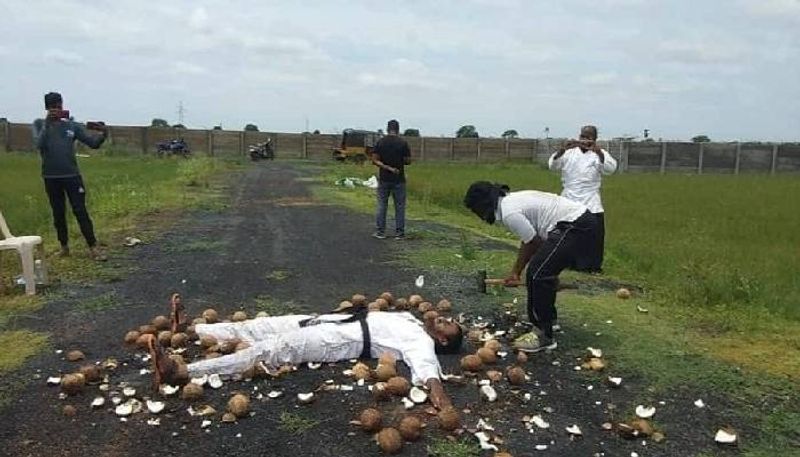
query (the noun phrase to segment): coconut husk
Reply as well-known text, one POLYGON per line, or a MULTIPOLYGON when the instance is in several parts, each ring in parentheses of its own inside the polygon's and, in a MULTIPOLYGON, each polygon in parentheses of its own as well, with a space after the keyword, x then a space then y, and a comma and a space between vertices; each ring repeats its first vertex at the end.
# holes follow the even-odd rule
POLYGON ((420 313, 424 315, 426 313, 433 310, 434 309, 434 305, 432 303, 428 302, 421 302, 417 308, 420 313))
POLYGON ((494 364, 497 360, 497 356, 496 351, 488 347, 483 347, 477 350, 476 355, 480 358, 483 363, 488 364, 494 364))
POLYGON ((167 330, 163 330, 158 333, 157 339, 159 343, 160 344, 165 347, 169 347, 171 345, 171 341, 173 333, 171 331, 167 330))
POLYGON ((377 298, 374 303, 376 303, 378 307, 381 311, 388 311, 389 307, 389 302, 386 300, 382 298, 377 298))
POLYGON ((395 356, 392 353, 388 352, 384 352, 379 356, 378 360, 378 364, 389 365, 395 366, 397 361, 395 356))
POLYGON ((418 417, 411 415, 406 415, 401 421, 398 427, 400 434, 404 440, 413 442, 418 440, 420 438, 422 430, 422 421, 418 417))
POLYGON ((141 325, 138 330, 139 330, 140 334, 149 334, 156 335, 156 334, 158 330, 155 326, 150 324, 145 324, 147 325, 141 325))
POLYGON ((157 331, 169 329, 170 325, 170 321, 167 317, 163 315, 159 315, 154 318, 151 323, 157 331))
POLYGON ((374 408, 367 408, 360 413, 359 419, 362 429, 367 432, 375 432, 381 428, 382 421, 382 417, 381 412, 374 408))
POLYGON ((386 389, 390 394, 401 397, 407 395, 410 389, 410 384, 406 378, 398 376, 390 378, 387 382, 386 389))
POLYGON ((488 348, 496 352, 502 349, 502 345, 498 340, 494 339, 491 339, 485 342, 483 347, 488 348))
POLYGON ((124 343, 130 345, 131 345, 135 344, 140 335, 139 331, 134 330, 130 330, 132 331, 127 332, 124 338, 124 343))
POLYGON ((236 311, 232 316, 231 320, 234 322, 240 322, 244 321, 248 319, 247 313, 244 311, 236 311))
POLYGON ((85 359, 85 356, 83 352, 79 350, 72 350, 68 352, 66 356, 66 360, 72 362, 80 361, 85 359))
POLYGON ((391 378, 397 376, 396 369, 394 365, 380 364, 375 368, 375 378, 379 381, 387 381, 391 378))
POLYGON ((83 375, 86 382, 88 383, 92 383, 100 381, 102 377, 102 373, 98 366, 94 365, 87 364, 83 365, 79 368, 79 372, 83 375))
POLYGON ((388 291, 381 293, 379 297, 380 298, 384 300, 390 305, 393 303, 394 299, 393 295, 389 292, 388 291))
POLYGON ((525 383, 525 379, 526 375, 524 370, 519 367, 515 366, 511 367, 507 370, 507 376, 510 384, 515 385, 521 385, 525 383))
POLYGON ((477 372, 481 369, 483 365, 482 361, 480 357, 474 354, 469 355, 465 356, 461 359, 461 366, 462 370, 473 372, 477 372))
POLYGON ((353 373, 353 377, 358 380, 364 379, 365 381, 371 377, 371 371, 369 367, 365 364, 361 362, 359 362, 354 365, 352 369, 353 373))
POLYGON ((440 428, 446 431, 452 431, 460 427, 460 416, 458 412, 455 408, 451 407, 447 407, 439 412, 437 416, 438 418, 440 428))
POLYGON ((63 376, 61 382, 61 388, 63 392, 69 395, 75 395, 81 392, 85 385, 85 378, 83 374, 79 373, 71 373, 63 376))
POLYGON ((398 430, 391 428, 385 428, 378 433, 377 438, 378 443, 382 451, 388 454, 395 454, 399 452, 403 445, 403 440, 398 430))
POLYGON ((212 308, 211 308, 204 310, 202 314, 202 318, 205 319, 205 323, 211 324, 216 323, 219 321, 219 317, 217 311, 212 308))
POLYGON ((367 301, 366 297, 364 295, 360 294, 355 294, 351 297, 351 301, 354 306, 358 307, 366 305, 367 301))
POLYGON ((204 349, 208 349, 218 344, 217 340, 214 336, 208 335, 203 335, 200 339, 200 346, 204 349))
POLYGON ((184 386, 181 393, 181 397, 183 400, 191 402, 196 401, 202 398, 204 390, 202 386, 195 384, 190 382, 184 386))
POLYGON ((424 300, 422 296, 418 295, 411 295, 408 299, 408 303, 410 307, 414 308, 418 308, 418 307, 424 300))
POLYGON ((404 298, 397 298, 394 302, 394 306, 396 310, 403 311, 408 310, 410 306, 409 305, 408 300, 404 298))
POLYGON ((227 410, 238 418, 245 417, 248 413, 250 402, 249 397, 243 394, 239 393, 232 396, 227 405, 227 410))
POLYGON ((176 333, 171 336, 170 343, 171 348, 178 348, 185 347, 189 339, 187 333, 176 333))
POLYGON ((452 309, 452 303, 447 299, 441 299, 437 304, 436 309, 440 312, 450 312, 452 309))

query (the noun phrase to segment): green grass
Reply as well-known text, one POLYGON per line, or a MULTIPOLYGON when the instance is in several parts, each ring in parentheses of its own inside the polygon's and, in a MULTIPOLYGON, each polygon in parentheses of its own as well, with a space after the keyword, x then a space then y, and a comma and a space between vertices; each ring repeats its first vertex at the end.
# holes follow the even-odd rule
MULTIPOLYGON (((603 347, 611 371, 642 384, 638 395, 643 401, 683 394, 683 389, 723 399, 731 405, 730 418, 751 424, 761 433, 743 444, 746 456, 791 455, 798 441, 796 426, 800 409, 800 356, 800 257, 800 233, 787 227, 800 226, 800 218, 787 196, 800 194, 800 180, 790 176, 743 176, 620 175, 605 178, 604 198, 607 214, 606 273, 602 279, 566 272, 561 280, 589 283, 582 292, 564 291, 558 295, 559 314, 569 333, 562 350, 579 356, 586 346, 603 347), (638 285, 645 291, 624 302, 613 294, 614 281, 638 285), (649 309, 648 313, 637 312, 636 305, 649 309)), ((558 176, 532 164, 512 163, 486 165, 438 163, 422 163, 409 168, 409 237, 419 242, 397 254, 399 263, 467 276, 483 268, 495 276, 505 275, 514 260, 517 242, 501 226, 487 226, 462 207, 463 193, 471 181, 484 179, 511 184, 512 189, 560 190, 558 176)), ((318 198, 370 213, 374 211, 374 196, 362 189, 338 189, 326 184, 316 188, 318 198)), ((524 318, 525 289, 492 289, 485 301, 499 304, 519 297, 518 315, 524 318)), ((372 170, 346 166, 331 166, 325 174, 324 184, 339 176, 365 176, 372 170)), ((464 309, 485 304, 462 304, 464 309)))
POLYGON ((256 312, 264 311, 271 316, 275 316, 291 314, 298 314, 304 312, 300 305, 292 301, 284 302, 280 302, 269 296, 262 295, 255 298, 253 307, 256 312))
MULTIPOLYGON (((214 179, 219 173, 236 168, 235 164, 207 158, 187 160, 155 159, 151 157, 116 155, 111 151, 106 154, 95 154, 90 158, 78 158, 87 191, 87 204, 99 241, 107 245, 112 252, 121 246, 123 236, 135 236, 146 241, 158 237, 161 229, 169 224, 174 213, 183 208, 218 209, 224 206, 219 186, 214 179)), ((44 238, 50 279, 53 284, 86 281, 114 282, 130 273, 132 269, 90 261, 86 254, 85 245, 73 216, 68 214, 70 239, 73 255, 67 259, 49 255, 58 249, 49 208, 40 173, 39 155, 10 153, 0 155, 0 209, 15 235, 39 235, 44 238)), ((10 347, 25 347, 24 351, 11 351, 7 362, 0 364, 0 374, 13 369, 41 345, 27 344, 32 335, 17 327, 18 318, 32 316, 52 294, 52 288, 35 297, 24 297, 19 289, 9 286, 20 270, 18 258, 6 251, 0 260, 0 337, 10 347)), ((102 295, 79 303, 76 308, 83 311, 105 309, 114 305, 114 296, 102 295)))
POLYGON ((295 413, 286 412, 281 412, 280 419, 279 429, 292 435, 302 435, 318 425, 319 421, 313 419, 307 418, 295 413))
POLYGON ((86 312, 96 312, 115 308, 118 304, 118 300, 115 293, 113 291, 80 301, 77 306, 78 310, 86 312))
POLYGON ((282 281, 287 279, 291 276, 291 272, 287 270, 277 269, 266 274, 265 277, 267 280, 278 281, 282 281))
POLYGON ((12 331, 0 332, 0 346, 7 349, 0 352, 0 373, 5 373, 17 369, 29 357, 34 355, 47 346, 47 335, 43 333, 27 331, 28 330, 16 330, 12 331))
POLYGON ((480 449, 474 442, 460 441, 451 441, 447 439, 435 439, 427 448, 428 455, 435 457, 477 457, 481 455, 480 449))

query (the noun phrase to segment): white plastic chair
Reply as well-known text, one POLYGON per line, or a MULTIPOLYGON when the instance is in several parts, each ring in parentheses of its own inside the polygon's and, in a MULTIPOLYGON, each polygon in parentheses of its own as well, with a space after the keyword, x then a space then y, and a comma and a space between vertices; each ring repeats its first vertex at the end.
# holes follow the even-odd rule
POLYGON ((46 284, 47 280, 46 268, 44 262, 44 248, 41 236, 22 236, 16 237, 12 235, 4 218, 0 211, 0 231, 5 239, 0 240, 0 253, 5 250, 16 250, 20 256, 23 270, 23 277, 25 281, 25 292, 29 295, 34 295, 37 281, 35 268, 34 253, 34 249, 38 246, 39 254, 41 258, 41 282, 46 284))

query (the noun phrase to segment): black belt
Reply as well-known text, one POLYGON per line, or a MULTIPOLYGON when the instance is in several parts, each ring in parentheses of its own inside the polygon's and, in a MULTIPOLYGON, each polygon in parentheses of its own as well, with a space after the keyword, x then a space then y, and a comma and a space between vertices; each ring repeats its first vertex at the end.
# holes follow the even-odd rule
POLYGON ((304 319, 299 322, 299 326, 302 328, 322 323, 339 324, 351 323, 357 321, 359 322, 361 327, 363 340, 362 350, 359 359, 371 359, 371 338, 369 328, 367 322, 367 317, 368 313, 366 308, 360 308, 352 315, 346 319, 335 321, 320 321, 315 318, 310 318, 304 319))

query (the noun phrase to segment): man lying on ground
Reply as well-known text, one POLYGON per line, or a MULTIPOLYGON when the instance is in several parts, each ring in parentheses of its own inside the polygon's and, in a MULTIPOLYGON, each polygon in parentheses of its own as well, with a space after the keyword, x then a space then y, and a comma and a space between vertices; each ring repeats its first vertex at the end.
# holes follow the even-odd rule
MULTIPOLYGON (((214 373, 224 376, 236 376, 260 362, 274 369, 285 364, 298 364, 306 362, 334 362, 358 358, 374 358, 388 352, 409 366, 414 384, 428 386, 432 403, 438 408, 452 406, 440 380, 441 369, 436 354, 459 353, 464 331, 457 323, 441 316, 421 322, 408 312, 364 312, 351 315, 329 314, 319 316, 295 315, 257 318, 243 322, 208 324, 196 324, 195 331, 199 337, 212 336, 220 342, 231 341, 243 341, 251 344, 247 348, 228 355, 194 362, 185 366, 190 378, 214 373)), ((155 337, 151 335, 148 345, 152 358, 155 383, 174 382, 178 373, 177 363, 162 352, 155 337)))

